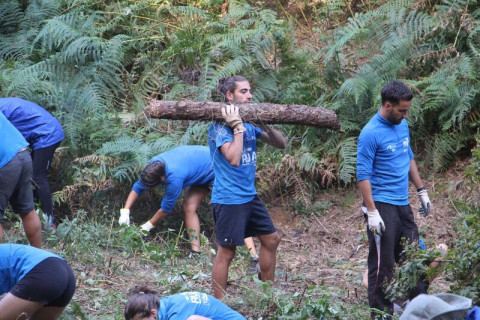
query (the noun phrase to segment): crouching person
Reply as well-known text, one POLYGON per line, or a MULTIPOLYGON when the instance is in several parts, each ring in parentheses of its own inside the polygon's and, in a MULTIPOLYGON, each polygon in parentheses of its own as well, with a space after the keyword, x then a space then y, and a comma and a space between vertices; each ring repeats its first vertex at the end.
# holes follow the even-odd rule
POLYGON ((135 287, 130 290, 130 296, 125 306, 124 313, 125 319, 130 320, 152 320, 156 319, 161 320, 204 320, 215 319, 246 320, 243 316, 212 296, 201 292, 186 292, 160 298, 155 291, 147 287, 135 287))
POLYGON ((22 320, 26 319, 37 320, 54 320, 60 316, 70 301, 75 291, 76 285, 73 273, 66 261, 53 253, 30 246, 15 244, 0 244, 0 295, 7 293, 0 301, 0 320, 22 320))

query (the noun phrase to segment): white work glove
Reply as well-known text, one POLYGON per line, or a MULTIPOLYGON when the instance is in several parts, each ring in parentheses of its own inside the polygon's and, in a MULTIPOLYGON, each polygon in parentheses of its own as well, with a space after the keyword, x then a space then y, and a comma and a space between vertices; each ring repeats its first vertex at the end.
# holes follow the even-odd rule
POLYGON ((426 189, 422 187, 420 191, 417 192, 421 206, 418 210, 421 215, 426 216, 430 213, 431 207, 431 203, 426 189))
POLYGON ((148 232, 146 233, 150 232, 151 229, 155 227, 154 226, 150 221, 148 221, 141 226, 141 231, 148 232))
POLYGON ((379 213, 377 209, 375 209, 372 211, 367 210, 368 222, 368 226, 369 230, 381 236, 383 231, 385 231, 385 226, 384 222, 379 213))
POLYGON ((243 122, 239 114, 239 112, 238 107, 237 107, 233 105, 227 105, 224 107, 222 107, 222 115, 224 119, 226 124, 233 129, 234 134, 241 133, 245 132, 246 130, 243 124, 243 122))
POLYGON ((119 221, 118 221, 120 225, 122 225, 126 224, 127 226, 130 225, 130 209, 123 208, 121 209, 120 210, 120 216, 119 221))

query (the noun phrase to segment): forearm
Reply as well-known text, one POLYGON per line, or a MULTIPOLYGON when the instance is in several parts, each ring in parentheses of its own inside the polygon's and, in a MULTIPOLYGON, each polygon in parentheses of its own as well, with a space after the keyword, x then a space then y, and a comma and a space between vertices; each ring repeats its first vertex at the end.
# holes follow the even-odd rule
POLYGON ((363 200, 367 208, 367 210, 372 211, 376 209, 372 194, 370 180, 363 180, 358 183, 359 188, 361 192, 363 200))
POLYGON ((239 166, 241 162, 241 158, 243 153, 243 133, 233 135, 234 138, 232 143, 226 143, 220 147, 220 149, 223 155, 230 164, 234 166, 239 166))
POLYGON ((263 132, 261 137, 263 141, 277 148, 281 149, 285 149, 287 145, 287 141, 283 134, 278 130, 275 129, 271 126, 265 125, 260 126, 263 132))
POLYGON ((158 209, 157 211, 152 218, 149 219, 150 223, 155 226, 161 222, 167 215, 168 214, 161 209, 158 209))
POLYGON ((417 189, 422 187, 424 186, 419 174, 417 164, 416 166, 416 162, 412 159, 410 162, 409 178, 412 183, 414 184, 417 189))
POLYGON ((129 194, 126 201, 124 208, 128 209, 132 209, 131 208, 138 198, 138 194, 134 191, 132 190, 129 194))

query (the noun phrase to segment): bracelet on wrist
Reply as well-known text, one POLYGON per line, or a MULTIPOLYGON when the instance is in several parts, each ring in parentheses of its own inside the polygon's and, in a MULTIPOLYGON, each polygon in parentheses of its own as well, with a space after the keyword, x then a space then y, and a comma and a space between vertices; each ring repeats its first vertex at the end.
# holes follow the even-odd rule
POLYGON ((419 192, 425 190, 426 190, 425 186, 421 186, 423 187, 417 188, 417 192, 419 192))

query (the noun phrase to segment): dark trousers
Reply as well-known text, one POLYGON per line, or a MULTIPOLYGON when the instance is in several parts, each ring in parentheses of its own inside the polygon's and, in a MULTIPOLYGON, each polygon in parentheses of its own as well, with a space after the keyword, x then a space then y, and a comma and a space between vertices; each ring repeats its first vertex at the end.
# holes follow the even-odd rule
MULTIPOLYGON (((381 202, 375 202, 376 207, 384 221, 386 230, 382 234, 380 242, 380 263, 378 268, 378 255, 374 235, 371 231, 367 230, 369 242, 368 269, 368 294, 370 307, 385 311, 389 314, 393 315, 393 302, 386 298, 383 288, 386 279, 388 281, 392 279, 395 264, 399 262, 401 252, 403 251, 402 238, 405 238, 410 243, 418 241, 418 229, 414 221, 413 212, 410 205, 398 206, 381 202)), ((426 293, 427 287, 421 279, 419 283, 409 296, 411 298, 421 293, 426 293)))
POLYGON ((59 146, 60 142, 53 145, 43 148, 36 149, 32 151, 31 155, 32 159, 33 173, 32 178, 35 183, 34 195, 37 200, 40 201, 42 211, 49 216, 53 216, 53 208, 51 192, 47 178, 48 171, 51 165, 52 160, 56 149, 59 146))

